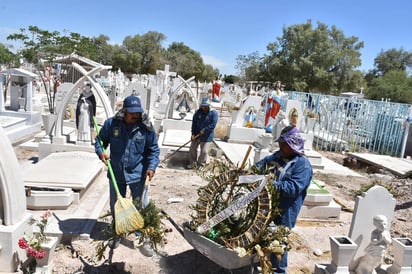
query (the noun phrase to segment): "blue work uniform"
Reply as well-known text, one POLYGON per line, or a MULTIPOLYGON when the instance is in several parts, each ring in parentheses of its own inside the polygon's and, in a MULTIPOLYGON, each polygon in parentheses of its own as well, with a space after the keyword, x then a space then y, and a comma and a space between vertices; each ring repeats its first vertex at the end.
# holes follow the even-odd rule
MULTIPOLYGON (((282 215, 275 217, 274 222, 277 225, 285 226, 291 229, 295 226, 298 215, 307 193, 313 174, 312 166, 307 158, 302 155, 297 155, 290 159, 283 159, 280 155, 280 151, 277 151, 272 154, 267 156, 256 163, 256 166, 259 170, 261 174, 273 173, 275 177, 272 182, 276 189, 280 193, 279 206, 282 215)), ((274 255, 273 253, 271 257, 272 265, 276 268, 275 273, 286 273, 287 263, 287 252, 285 252, 280 263, 274 255)))
POLYGON ((217 124, 218 120, 218 114, 216 110, 212 109, 211 108, 208 112, 204 112, 202 109, 198 109, 193 116, 193 118, 191 130, 192 135, 194 136, 198 135, 201 130, 204 134, 203 135, 199 137, 199 141, 202 142, 211 142, 214 138, 214 130, 217 124))
MULTIPOLYGON (((103 151, 100 141, 106 149, 110 143, 110 161, 117 184, 118 184, 120 193, 124 197, 126 193, 126 187, 128 184, 131 190, 133 200, 141 196, 143 192, 147 169, 155 171, 160 161, 159 158, 160 150, 158 146, 157 137, 153 127, 143 117, 142 121, 132 125, 127 125, 124 121, 122 112, 120 111, 113 117, 107 119, 96 138, 95 149, 96 154, 100 155, 103 151)), ((110 187, 111 194, 110 199, 112 213, 116 197, 110 175, 108 171, 107 176, 111 182, 110 187)))

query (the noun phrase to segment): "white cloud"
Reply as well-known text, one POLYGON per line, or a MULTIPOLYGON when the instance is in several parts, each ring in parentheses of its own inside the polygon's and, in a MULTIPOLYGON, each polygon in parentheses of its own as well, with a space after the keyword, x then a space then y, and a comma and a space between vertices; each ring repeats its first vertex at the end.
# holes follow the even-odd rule
POLYGON ((210 65, 214 67, 212 68, 216 68, 223 74, 234 74, 234 72, 233 65, 229 64, 226 62, 220 59, 213 56, 207 55, 202 55, 203 60, 205 64, 209 64, 210 65))
POLYGON ((209 64, 216 68, 218 68, 223 67, 227 65, 224 61, 217 58, 213 56, 207 55, 202 55, 203 60, 205 64, 209 64))

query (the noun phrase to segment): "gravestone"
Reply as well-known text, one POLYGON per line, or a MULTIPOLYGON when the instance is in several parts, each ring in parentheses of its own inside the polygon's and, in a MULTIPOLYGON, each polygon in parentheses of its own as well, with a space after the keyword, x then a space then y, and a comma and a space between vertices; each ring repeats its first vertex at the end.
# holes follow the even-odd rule
POLYGON ((22 237, 25 232, 31 232, 31 227, 27 224, 31 216, 26 210, 26 200, 25 193, 21 171, 18 162, 11 145, 2 127, 0 127, 0 154, 0 191, 1 195, 0 202, 0 245, 1 249, 0 258, 0 270, 3 272, 14 272, 17 268, 19 260, 25 260, 25 254, 23 250, 18 247, 18 240, 22 237))
MULTIPOLYGON (((174 89, 172 90, 165 108, 161 106, 161 102, 157 109, 158 113, 165 113, 165 118, 157 121, 161 121, 158 127, 160 130, 158 141, 159 139, 160 156, 162 157, 181 146, 190 140, 192 118, 194 113, 198 107, 198 103, 194 92, 191 87, 190 83, 194 80, 194 76, 186 80, 179 76, 173 80, 173 85, 174 89), (183 98, 183 95, 186 96, 191 107, 191 112, 187 113, 184 113, 184 116, 180 116, 181 113, 177 110, 180 101, 179 98, 183 98), (173 130, 170 134, 166 134, 169 130, 173 130)), ((155 121, 154 125, 157 127, 155 121)))
POLYGON ((386 188, 376 185, 368 190, 363 196, 358 196, 356 201, 355 208, 349 232, 349 237, 356 243, 358 247, 350 263, 349 268, 351 271, 355 268, 359 260, 364 253, 364 251, 370 242, 370 237, 371 233, 375 228, 373 222, 373 218, 378 215, 382 215, 385 216, 388 222, 388 228, 390 231, 390 225, 393 218, 396 201, 386 188))
POLYGON ((175 77, 176 77, 177 73, 175 72, 171 72, 169 69, 169 65, 165 65, 165 69, 163 71, 161 70, 157 70, 156 73, 159 79, 160 103, 166 105, 169 100, 168 92, 171 86, 170 85, 170 79, 168 78, 175 77))
MULTIPOLYGON (((62 101, 71 90, 73 88, 73 84, 65 82, 58 86, 55 99, 56 107, 56 112, 58 112, 63 106, 62 105, 62 101)), ((77 104, 77 100, 79 96, 79 94, 75 94, 77 95, 71 97, 67 106, 69 112, 70 120, 74 120, 75 118, 75 112, 77 104)))
MULTIPOLYGON (((320 274, 343 273, 354 273, 360 262, 365 254, 365 249, 371 242, 371 233, 377 228, 374 223, 378 219, 384 219, 388 222, 385 231, 390 231, 390 225, 393 218, 396 201, 386 188, 378 185, 375 185, 366 192, 362 196, 358 196, 356 200, 354 212, 349 232, 349 237, 343 236, 330 236, 331 242, 331 251, 332 261, 329 265, 316 264, 314 274, 320 274), (344 238, 347 242, 340 241, 339 245, 332 245, 332 243, 344 238), (340 264, 342 260, 346 264, 340 264)), ((381 267, 382 272, 385 273, 384 267, 381 267)))
POLYGON ((15 121, 11 124, 4 124, 0 125, 4 129, 9 140, 14 144, 22 141, 41 131, 41 124, 40 113, 36 111, 33 111, 33 104, 32 100, 33 92, 32 88, 33 86, 32 81, 37 75, 26 70, 22 69, 8 69, 0 72, 1 77, 10 76, 10 82, 7 87, 9 91, 10 99, 10 104, 6 107, 5 97, 0 100, 0 116, 7 116, 15 121))
POLYGON ((123 95, 125 99, 128 96, 132 95, 136 96, 140 98, 142 107, 145 112, 147 112, 150 106, 149 104, 150 102, 150 97, 148 96, 148 92, 141 82, 136 81, 129 84, 125 89, 123 95))
POLYGON ((286 110, 285 112, 290 124, 296 126, 299 130, 300 132, 304 132, 305 126, 305 119, 301 105, 301 103, 297 100, 288 100, 286 106, 286 110))
POLYGON ((31 81, 38 76, 31 72, 24 69, 18 68, 14 69, 10 69, 2 72, 2 74, 7 74, 11 76, 10 85, 9 87, 10 91, 10 110, 26 112, 32 112, 32 90, 33 86, 31 81))
POLYGON ((237 111, 233 110, 232 113, 232 123, 229 127, 228 132, 229 142, 244 143, 253 143, 257 141, 259 137, 265 133, 265 129, 255 127, 254 121, 248 121, 252 123, 251 127, 247 127, 248 120, 253 120, 252 115, 257 115, 260 110, 261 106, 262 97, 252 95, 247 97, 247 98, 237 111))

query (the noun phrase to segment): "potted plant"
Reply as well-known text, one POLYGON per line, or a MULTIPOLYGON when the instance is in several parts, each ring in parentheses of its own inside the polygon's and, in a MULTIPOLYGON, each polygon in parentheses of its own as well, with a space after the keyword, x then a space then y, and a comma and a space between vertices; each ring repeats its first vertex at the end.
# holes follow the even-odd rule
MULTIPOLYGON (((19 239, 18 244, 20 248, 25 250, 28 258, 28 262, 27 266, 31 271, 37 267, 41 267, 49 265, 55 248, 57 244, 58 238, 56 237, 51 237, 46 235, 45 232, 46 227, 52 214, 51 211, 47 211, 38 218, 32 217, 28 223, 34 227, 35 232, 25 233, 23 237, 19 239)), ((26 263, 21 266, 25 267, 26 263)))

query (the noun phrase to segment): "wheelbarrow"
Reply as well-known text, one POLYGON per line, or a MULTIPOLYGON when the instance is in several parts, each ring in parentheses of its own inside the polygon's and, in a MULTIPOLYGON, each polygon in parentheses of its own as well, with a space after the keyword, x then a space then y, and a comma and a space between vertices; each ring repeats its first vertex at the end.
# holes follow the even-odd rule
POLYGON ((206 257, 223 268, 231 270, 249 266, 252 274, 254 271, 254 264, 259 261, 256 255, 248 255, 241 257, 233 250, 219 244, 196 232, 191 230, 187 222, 182 225, 177 224, 163 209, 162 213, 193 248, 206 257))
POLYGON ((246 255, 241 257, 234 251, 217 243, 198 233, 189 229, 185 226, 183 226, 184 237, 188 243, 192 245, 196 250, 212 261, 224 268, 229 270, 234 269, 250 266, 251 272, 252 274, 254 270, 254 264, 258 262, 257 255, 246 255))

